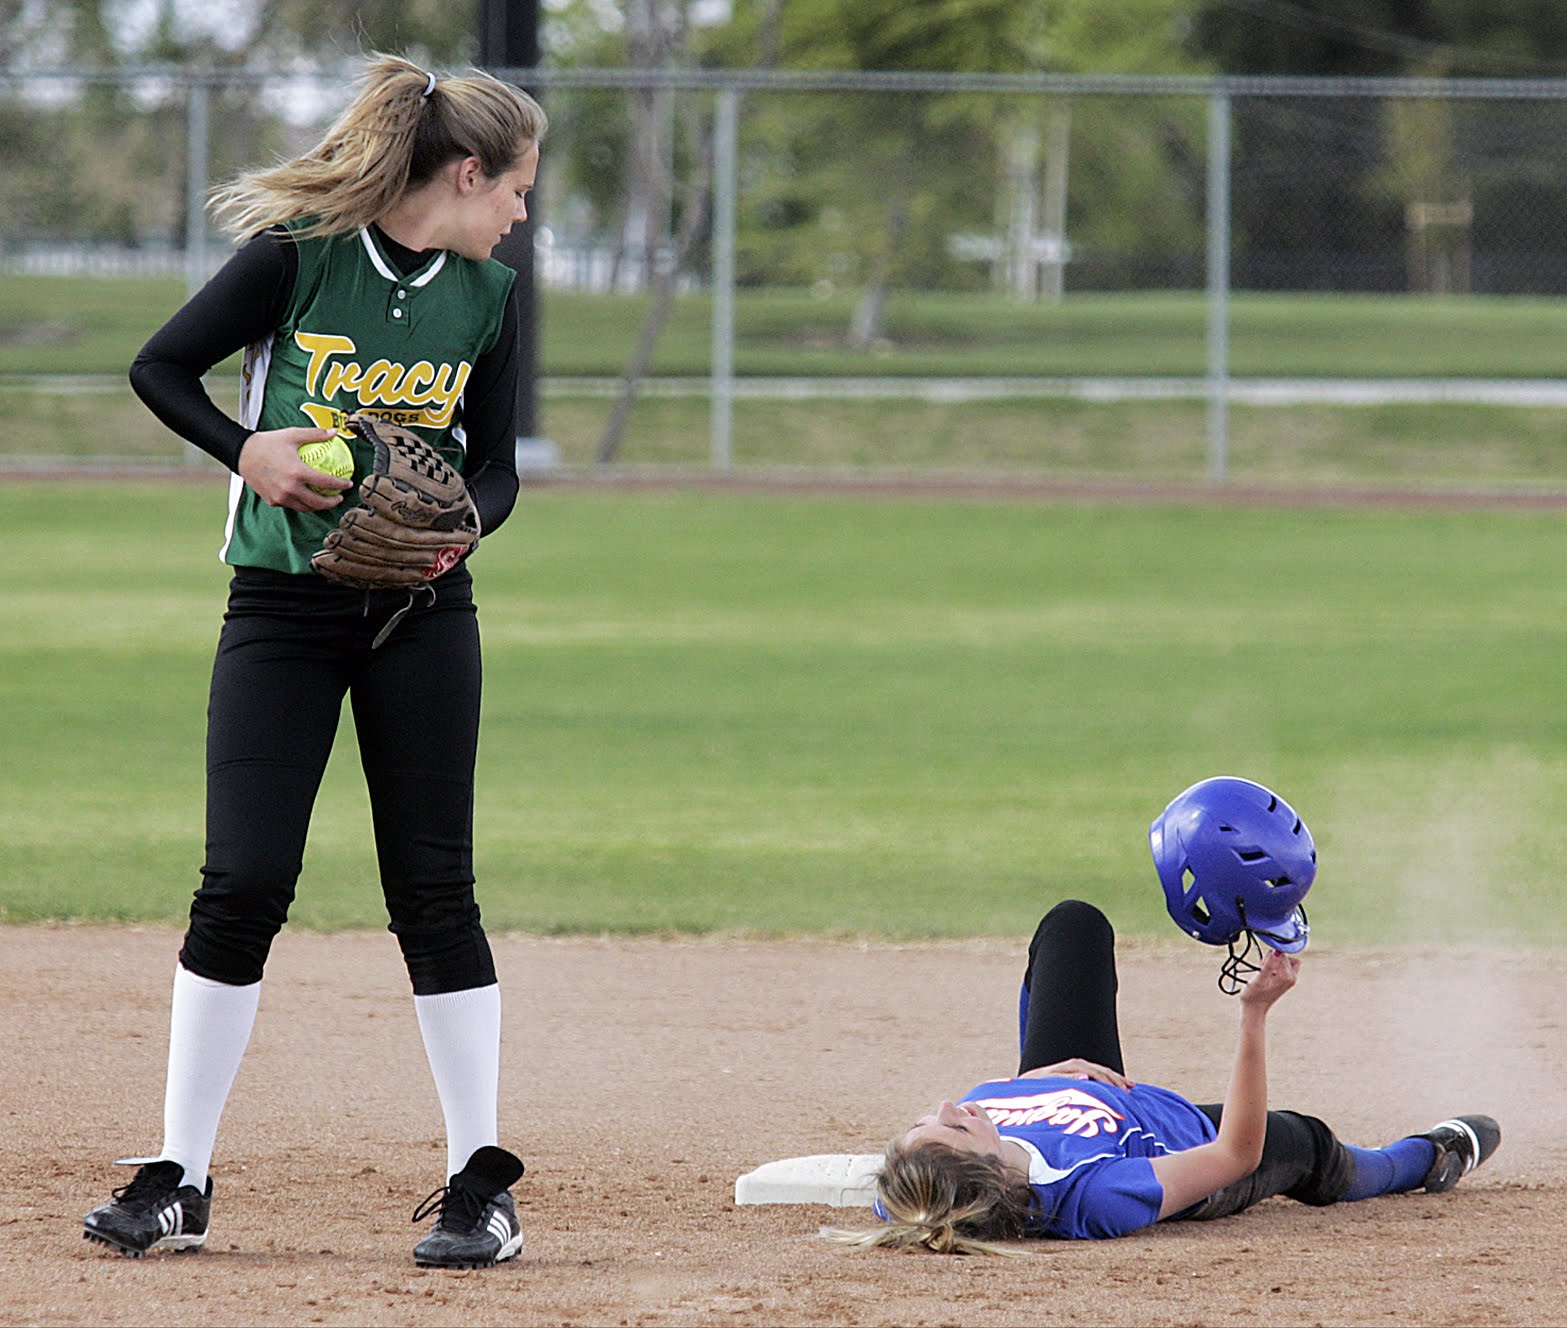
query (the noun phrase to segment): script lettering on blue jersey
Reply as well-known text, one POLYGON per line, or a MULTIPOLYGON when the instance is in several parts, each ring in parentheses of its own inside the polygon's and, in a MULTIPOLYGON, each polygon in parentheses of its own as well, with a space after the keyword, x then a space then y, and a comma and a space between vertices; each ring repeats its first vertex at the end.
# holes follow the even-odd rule
POLYGON ((1079 1090, 1068 1088, 1028 1095, 971 1099, 979 1104, 997 1126, 1016 1126, 1041 1123, 1062 1128, 1065 1133, 1085 1138, 1095 1138, 1102 1132, 1108 1134, 1118 1133, 1125 1118, 1095 1097, 1079 1090))

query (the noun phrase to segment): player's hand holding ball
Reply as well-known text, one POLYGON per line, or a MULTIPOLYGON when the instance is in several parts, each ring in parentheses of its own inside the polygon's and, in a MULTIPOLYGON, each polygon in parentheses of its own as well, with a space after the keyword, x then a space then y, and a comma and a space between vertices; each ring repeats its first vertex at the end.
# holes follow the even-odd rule
MULTIPOLYGON (((332 478, 353 480, 355 467, 353 455, 341 435, 333 434, 323 441, 307 443, 298 449, 298 455, 307 466, 332 478)), ((310 484, 311 489, 324 496, 333 497, 339 492, 337 488, 310 484)))
POLYGON ((342 441, 333 431, 311 427, 294 427, 251 434, 242 446, 237 467, 239 475, 267 505, 303 512, 324 511, 341 506, 344 492, 353 487, 351 456, 345 475, 338 479, 331 469, 314 466, 305 456, 306 449, 325 448, 333 440, 342 441))

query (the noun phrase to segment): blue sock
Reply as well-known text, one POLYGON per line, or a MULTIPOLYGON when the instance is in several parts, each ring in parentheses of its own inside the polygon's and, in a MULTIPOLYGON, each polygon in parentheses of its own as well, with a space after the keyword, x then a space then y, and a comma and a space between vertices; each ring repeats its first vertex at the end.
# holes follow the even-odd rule
POLYGON ((1413 1136, 1396 1141, 1383 1149, 1367 1149, 1344 1145, 1354 1162, 1354 1179, 1340 1202, 1350 1202, 1385 1194, 1411 1191, 1423 1182, 1435 1159, 1435 1145, 1428 1139, 1413 1136))
POLYGON ((1025 1042, 1030 993, 1027 984, 1020 986, 1018 1018, 1019 1054, 1021 1058, 1025 1042))

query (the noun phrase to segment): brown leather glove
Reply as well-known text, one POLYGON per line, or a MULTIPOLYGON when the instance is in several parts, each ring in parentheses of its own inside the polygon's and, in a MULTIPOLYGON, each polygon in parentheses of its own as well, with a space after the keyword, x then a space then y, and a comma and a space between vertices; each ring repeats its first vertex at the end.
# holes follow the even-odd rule
POLYGON ((478 514, 461 475, 428 443, 404 427, 358 413, 349 419, 348 428, 373 446, 374 462, 358 486, 360 504, 346 510, 311 561, 316 572, 331 580, 366 590, 424 585, 451 570, 476 543, 480 533, 478 514))

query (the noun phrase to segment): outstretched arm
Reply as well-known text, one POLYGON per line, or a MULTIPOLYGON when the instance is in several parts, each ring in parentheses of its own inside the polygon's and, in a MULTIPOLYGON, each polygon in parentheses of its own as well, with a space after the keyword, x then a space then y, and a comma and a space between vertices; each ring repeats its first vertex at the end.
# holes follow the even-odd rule
POLYGON ((1153 1159, 1151 1166, 1165 1193, 1159 1215, 1161 1219, 1181 1211, 1254 1171, 1261 1159, 1267 1123, 1267 1090, 1265 1044, 1265 1020, 1271 1006, 1296 983, 1301 959, 1271 950, 1260 971, 1241 992, 1240 1031, 1235 1060, 1216 1139, 1209 1144, 1153 1159))

